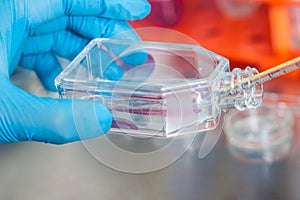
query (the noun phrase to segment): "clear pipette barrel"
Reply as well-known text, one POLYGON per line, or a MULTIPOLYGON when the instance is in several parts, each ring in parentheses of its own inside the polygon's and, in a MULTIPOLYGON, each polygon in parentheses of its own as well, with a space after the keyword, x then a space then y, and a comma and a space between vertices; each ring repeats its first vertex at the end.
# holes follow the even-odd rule
POLYGON ((260 73, 254 68, 247 67, 244 71, 238 68, 233 69, 232 72, 228 73, 222 77, 224 78, 220 82, 220 84, 215 88, 221 88, 216 90, 216 96, 219 96, 219 104, 220 108, 225 109, 233 108, 234 107, 240 110, 247 108, 256 108, 262 103, 263 87, 263 83, 290 72, 299 68, 300 68, 300 56, 298 57, 271 68, 267 70, 260 73))
POLYGON ((246 75, 247 76, 237 78, 233 80, 231 85, 228 85, 224 87, 220 90, 220 93, 226 96, 226 95, 230 95, 239 92, 241 88, 242 89, 250 88, 256 85, 261 85, 261 84, 271 80, 280 76, 286 74, 299 68, 300 68, 300 56, 293 59, 273 67, 269 69, 259 73, 254 73, 254 74, 250 71, 249 70, 250 74, 246 75))
POLYGON ((293 59, 278 65, 271 68, 267 70, 250 77, 251 84, 261 84, 268 81, 280 76, 286 74, 299 68, 300 68, 300 56, 293 59))

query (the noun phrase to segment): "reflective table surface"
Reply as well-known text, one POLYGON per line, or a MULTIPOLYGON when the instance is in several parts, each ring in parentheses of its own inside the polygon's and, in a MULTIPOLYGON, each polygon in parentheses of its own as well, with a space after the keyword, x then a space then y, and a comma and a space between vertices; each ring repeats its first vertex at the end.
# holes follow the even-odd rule
MULTIPOLYGON (((119 199, 180 199, 229 200, 263 200, 268 199, 277 200, 300 200, 300 152, 297 139, 291 153, 281 160, 273 163, 251 163, 234 158, 229 152, 225 136, 223 132, 217 143, 211 152, 204 159, 199 159, 198 152, 205 135, 198 134, 192 144, 183 155, 174 163, 160 170, 142 174, 133 174, 116 171, 104 165, 93 157, 86 149, 81 142, 60 146, 38 143, 24 143, 0 145, 0 199, 10 200, 25 199, 36 200, 70 199, 74 200, 91 199, 104 199, 108 200, 119 199)), ((30 83, 24 88, 31 92, 44 96, 55 95, 44 91, 36 78, 30 75, 26 76, 30 83)), ((25 76, 20 70, 13 78, 18 86, 19 82, 19 75, 25 76)))

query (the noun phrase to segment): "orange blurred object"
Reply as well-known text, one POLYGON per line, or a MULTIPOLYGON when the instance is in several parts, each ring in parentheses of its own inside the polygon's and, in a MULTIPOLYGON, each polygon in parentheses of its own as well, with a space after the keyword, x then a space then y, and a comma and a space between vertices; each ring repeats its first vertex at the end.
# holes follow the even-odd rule
MULTIPOLYGON (((230 59, 231 63, 231 67, 244 67, 248 65, 256 67, 261 71, 291 59, 300 55, 300 3, 295 1, 273 0, 215 0, 211 1, 203 0, 184 0, 182 6, 182 14, 179 14, 181 18, 176 21, 177 23, 167 27, 185 34, 197 41, 202 46, 230 59), (299 41, 293 41, 292 36, 298 36, 299 41), (293 7, 299 8, 293 13, 290 12, 293 7), (238 11, 235 13, 229 13, 233 11, 238 11), (297 14, 295 17, 290 14, 297 14), (247 6, 251 9, 247 11, 247 6)), ((157 27, 159 23, 153 21, 153 14, 157 15, 157 11, 153 10, 149 17, 143 20, 130 23, 134 28, 147 27, 157 27)), ((300 71, 295 71, 288 75, 289 78, 300 82, 300 71)), ((161 2, 167 1, 176 5, 176 0, 162 0, 161 2)), ((154 2, 159 2, 159 0, 152 0, 154 2)), ((163 13, 166 9, 159 11, 163 13)))

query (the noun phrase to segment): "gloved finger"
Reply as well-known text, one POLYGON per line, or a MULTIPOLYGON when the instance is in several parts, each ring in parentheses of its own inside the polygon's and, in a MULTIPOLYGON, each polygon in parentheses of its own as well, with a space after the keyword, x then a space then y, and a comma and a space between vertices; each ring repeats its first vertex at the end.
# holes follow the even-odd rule
POLYGON ((1 45, 0 52, 0 74, 4 74, 8 76, 9 74, 8 64, 9 66, 8 58, 7 53, 8 55, 7 49, 8 51, 7 45, 8 45, 5 41, 5 39, 2 32, 0 32, 0 47, 1 45))
MULTIPOLYGON (((114 80, 118 80, 122 78, 132 81, 136 81, 140 82, 145 80, 150 74, 154 68, 154 62, 152 56, 148 56, 148 58, 144 63, 138 64, 129 64, 122 61, 122 56, 127 56, 127 49, 123 49, 127 46, 131 47, 133 44, 128 41, 111 40, 103 39, 105 40, 97 39, 88 44, 80 58, 80 65, 85 66, 90 74, 97 78, 114 80), (119 52, 122 51, 126 51, 119 56, 115 56, 115 52, 119 52), (124 42, 124 45, 121 43, 124 42)), ((136 56, 141 52, 140 48, 135 55, 136 56)), ((128 53, 133 53, 130 49, 128 53)))
POLYGON ((113 62, 104 70, 103 75, 104 77, 110 80, 119 80, 123 77, 124 73, 120 66, 115 62, 113 62))
POLYGON ((59 62, 55 56, 49 52, 47 53, 35 54, 31 55, 23 56, 21 60, 20 65, 25 68, 34 70, 41 81, 45 88, 51 91, 57 91, 54 81, 55 79, 59 74, 62 70, 62 68, 59 62))
POLYGON ((61 31, 55 33, 39 36, 34 36, 29 38, 22 57, 20 62, 20 66, 35 71, 43 84, 45 88, 51 91, 56 91, 56 88, 54 84, 55 77, 63 70, 57 59, 51 52, 54 52, 55 54, 70 60, 74 59, 75 57, 84 47, 87 44, 88 40, 79 37, 75 35, 68 31, 61 31))
MULTIPOLYGON (((124 40, 139 40, 139 37, 129 24, 125 22, 116 20, 109 20, 105 18, 94 17, 92 16, 88 17, 84 17, 70 17, 69 24, 69 28, 74 32, 82 36, 90 39, 97 38, 112 38, 124 40)), ((58 31, 60 32, 49 33, 51 34, 32 36, 27 39, 26 47, 23 53, 25 54, 32 54, 45 52, 49 51, 53 48, 61 56, 65 57, 69 59, 73 59, 74 55, 70 57, 62 55, 70 52, 74 52, 74 54, 78 54, 81 49, 86 45, 88 41, 81 37, 75 35, 68 31, 58 31)), ((132 53, 126 53, 126 56, 122 55, 122 60, 129 64, 140 64, 144 63, 147 58, 148 54, 140 49, 138 52, 132 53)), ((111 49, 115 56, 119 56, 128 45, 124 43, 122 44, 118 44, 117 48, 113 47, 108 49, 111 49)))
MULTIPOLYGON (((122 73, 122 78, 127 80, 141 82, 148 78, 151 73, 153 72, 155 64, 152 56, 146 52, 146 46, 143 46, 143 43, 133 42, 129 41, 111 40, 104 40, 100 41, 98 40, 99 44, 98 45, 99 50, 98 50, 101 60, 101 66, 104 67, 102 71, 104 71, 106 77, 111 77, 112 72, 121 71, 122 73), (124 62, 125 58, 130 58, 133 64, 131 64, 125 61, 124 62), (119 56, 116 52, 120 52, 119 56), (147 55, 147 59, 143 58, 147 55), (121 70, 117 70, 117 68, 121 68, 121 70)), ((119 80, 115 79, 109 78, 112 80, 119 80)))
POLYGON ((112 118, 110 112, 101 104, 96 102, 84 100, 66 100, 47 98, 42 98, 31 95, 10 84, 5 86, 8 95, 2 95, 0 101, 5 107, 0 114, 0 143, 23 141, 37 141, 58 144, 62 144, 75 141, 93 138, 101 135, 107 132, 111 126, 112 118))
MULTIPOLYGON (((59 32, 41 36, 36 36, 29 38, 24 53, 24 55, 21 60, 20 65, 25 68, 35 70, 37 74, 46 88, 52 91, 56 90, 54 83, 55 77, 61 72, 62 68, 58 62, 56 58, 50 51, 60 56, 71 60, 85 47, 88 40, 77 36, 68 31, 61 31, 59 32), (41 41, 45 41, 45 43, 41 45, 41 41)), ((91 60, 89 63, 98 67, 98 70, 93 70, 93 75, 96 77, 101 77, 112 80, 119 80, 123 76, 123 72, 119 65, 112 60, 112 57, 105 51, 101 53, 101 61, 96 58, 91 60)), ((87 68, 87 63, 81 64, 87 68)))
MULTIPOLYGON (((48 73, 51 68, 43 58, 41 62, 36 61, 42 57, 39 55, 32 56, 32 54, 37 54, 51 51, 60 56, 71 60, 87 45, 88 40, 73 34, 69 31, 64 30, 64 31, 57 32, 45 35, 33 36, 28 38, 26 47, 23 53, 25 55, 31 55, 23 58, 26 62, 21 62, 21 66, 25 66, 27 68, 36 70, 46 88, 52 90, 56 90, 53 84, 55 76, 61 71, 61 67, 53 69, 53 73, 48 73)), ((110 42, 106 43, 105 42, 106 50, 100 49, 102 61, 101 62, 96 59, 92 59, 92 64, 103 68, 100 70, 94 70, 93 72, 95 77, 103 77, 112 80, 118 80, 125 74, 126 74, 134 68, 134 71, 140 71, 137 73, 130 73, 136 77, 130 76, 131 79, 137 78, 137 74, 139 75, 140 80, 145 79, 153 71, 154 65, 147 65, 142 70, 138 70, 137 66, 145 64, 149 54, 139 45, 136 46, 132 45, 128 45, 128 42, 124 42, 108 43, 110 42)), ((135 39, 139 37, 136 34, 127 23, 116 21, 116 23, 125 24, 129 33, 124 34, 128 38, 135 39)), ((89 24, 91 27, 94 22, 102 22, 102 20, 107 21, 107 19, 92 17, 81 17, 80 19, 96 19, 83 24, 89 24)), ((49 59, 49 63, 54 66, 60 66, 53 63, 57 62, 55 58, 49 59)), ((121 30, 117 29, 119 33, 121 30)), ((99 30, 100 28, 95 30, 99 30)))
POLYGON ((58 31, 62 31, 62 30, 66 29, 68 21, 68 16, 63 16, 56 18, 52 20, 47 23, 43 23, 37 26, 38 27, 31 28, 29 34, 30 36, 43 35, 51 33, 58 31))
POLYGON ((127 22, 123 21, 104 18, 100 17, 92 16, 70 16, 69 19, 68 28, 69 28, 73 31, 85 37, 90 39, 99 38, 110 38, 123 32, 125 32, 128 34, 124 34, 122 39, 125 40, 139 40, 139 36, 136 33, 127 22))
POLYGON ((29 37, 26 42, 25 49, 24 47, 23 55, 29 55, 43 53, 51 51, 53 51, 58 55, 65 58, 70 60, 74 59, 77 54, 86 46, 89 41, 89 40, 86 39, 73 34, 69 31, 64 30, 62 31, 56 32, 45 35, 41 35, 29 37))
POLYGON ((31 140, 50 142, 50 143, 61 144, 75 141, 88 139, 97 137, 102 135, 108 131, 111 125, 112 121, 112 117, 110 111, 105 107, 101 104, 97 102, 88 101, 84 100, 65 100, 47 99, 43 99, 46 104, 38 110, 44 119, 42 124, 40 121, 36 121, 35 127, 39 127, 40 129, 49 130, 49 134, 42 134, 38 131, 28 137, 33 139, 31 140), (42 113, 44 106, 52 107, 50 113, 46 116, 42 113))
POLYGON ((106 18, 122 20, 130 20, 141 19, 148 15, 150 11, 150 4, 145 0, 121 0, 117 1, 105 0, 53 0, 45 2, 46 1, 38 1, 30 0, 27 5, 29 16, 29 22, 33 28, 39 24, 48 22, 64 15, 92 15, 101 16, 106 18))
MULTIPOLYGON (((68 27, 73 31, 83 36, 91 39, 96 38, 112 38, 122 40, 141 40, 137 34, 131 27, 128 23, 123 21, 113 20, 91 16, 71 16, 70 18, 68 27)), ((148 53, 144 50, 138 46, 133 50, 131 45, 129 50, 129 45, 125 43, 118 43, 117 45, 107 44, 107 48, 117 57, 118 57, 127 64, 138 65, 145 63, 148 57, 148 53), (124 51, 127 49, 126 54, 124 51)))
POLYGON ((54 39, 54 35, 53 33, 51 34, 35 36, 27 38, 26 42, 24 46, 23 55, 30 55, 34 54, 43 53, 51 51, 55 42, 54 39))
POLYGON ((100 1, 98 0, 76 0, 78 1, 70 0, 64 0, 64 6, 65 14, 70 15, 95 15, 104 17, 112 19, 125 20, 130 20, 141 19, 148 15, 150 11, 150 5, 147 0, 121 0, 117 1, 105 0, 100 1))

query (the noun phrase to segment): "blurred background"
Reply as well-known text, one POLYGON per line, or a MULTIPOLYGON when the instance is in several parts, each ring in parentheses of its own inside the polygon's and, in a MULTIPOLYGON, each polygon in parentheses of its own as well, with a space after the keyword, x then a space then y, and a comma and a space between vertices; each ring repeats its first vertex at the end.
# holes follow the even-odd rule
MULTIPOLYGON (((300 102, 299 97, 300 72, 296 71, 290 74, 265 84, 265 90, 277 94, 275 99, 271 94, 271 100, 282 109, 283 104, 287 103, 287 109, 292 112, 288 119, 293 118, 289 123, 284 123, 280 133, 289 137, 282 142, 285 148, 268 149, 260 150, 263 156, 253 161, 253 157, 246 154, 236 154, 228 140, 226 134, 222 134, 213 150, 203 159, 199 159, 198 154, 205 135, 199 134, 183 156, 171 165, 158 171, 144 174, 129 174, 110 169, 92 157, 80 142, 61 146, 37 143, 24 143, 0 145, 0 200, 14 200, 23 199, 37 200, 70 199, 74 200, 91 199, 139 199, 238 200, 263 200, 267 199, 286 200, 300 200, 300 178, 299 119, 300 102)), ((261 71, 300 55, 300 2, 289 0, 151 0, 152 12, 146 19, 130 23, 134 28, 149 27, 162 27, 172 29, 185 34, 192 38, 202 46, 228 58, 232 67, 256 67, 261 71)), ((35 74, 26 70, 18 69, 12 78, 14 83, 31 93, 41 96, 59 97, 58 95, 47 91, 43 88, 35 74)), ((134 150, 135 146, 142 148, 140 144, 131 144, 134 150)), ((257 129, 261 129, 261 124, 254 124, 257 129)), ((256 117, 256 113, 250 113, 252 117, 256 117)))
MULTIPOLYGON (((296 0, 213 0, 209 1, 205 0, 150 0, 152 7, 152 13, 144 20, 138 21, 131 23, 133 27, 137 28, 144 27, 162 27, 172 29, 183 33, 197 41, 200 45, 228 58, 232 68, 237 67, 243 68, 246 66, 256 67, 260 72, 264 70, 300 55, 300 2, 296 0)), ((298 81, 300 77, 300 71, 296 71, 278 80, 273 81, 272 85, 266 83, 266 90, 274 92, 281 92, 292 94, 299 94, 298 89, 298 81), (282 82, 293 87, 282 87, 282 82)))

